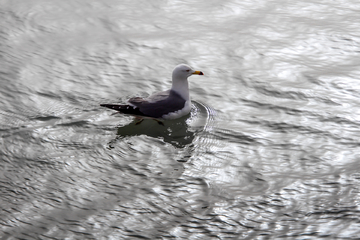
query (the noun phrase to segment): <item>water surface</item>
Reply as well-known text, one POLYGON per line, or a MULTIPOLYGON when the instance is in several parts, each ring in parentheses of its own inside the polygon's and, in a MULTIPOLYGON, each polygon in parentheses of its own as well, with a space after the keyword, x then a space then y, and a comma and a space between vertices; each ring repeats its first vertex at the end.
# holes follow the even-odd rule
POLYGON ((276 239, 357 239, 360 234, 359 226, 360 140, 359 60, 360 50, 360 3, 352 0, 338 2, 320 1, 169 1, 50 1, 40 0, 14 1, 0 0, 0 123, 1 144, 0 149, 0 235, 4 239, 276 239), (189 79, 193 103, 191 114, 183 118, 164 122, 164 126, 149 119, 137 125, 133 117, 121 115, 99 107, 100 103, 125 102, 128 97, 149 95, 169 88, 172 69, 179 63, 186 63, 204 72, 206 76, 193 76, 189 79))

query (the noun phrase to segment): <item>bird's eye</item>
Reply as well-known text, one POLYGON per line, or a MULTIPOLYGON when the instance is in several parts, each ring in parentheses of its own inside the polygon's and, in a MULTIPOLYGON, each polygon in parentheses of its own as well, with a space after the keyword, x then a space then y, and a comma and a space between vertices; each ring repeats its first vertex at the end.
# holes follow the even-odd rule
POLYGON ((185 71, 187 72, 191 71, 189 70, 189 69, 185 71))

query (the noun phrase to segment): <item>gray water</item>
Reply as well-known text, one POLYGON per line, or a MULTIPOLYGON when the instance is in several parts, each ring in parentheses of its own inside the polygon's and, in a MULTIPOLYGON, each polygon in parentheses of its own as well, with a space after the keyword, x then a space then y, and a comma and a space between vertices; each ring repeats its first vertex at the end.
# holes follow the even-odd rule
POLYGON ((35 0, 0 0, 0 135, 0 239, 323 239, 360 239, 360 38, 360 4, 359 0, 329 1, 322 0, 304 1, 261 0, 253 1, 164 1, 67 0, 61 1, 35 0), (165 121, 163 126, 150 119, 137 125, 133 117, 121 115, 100 107, 100 103, 120 103, 133 96, 144 96, 170 88, 172 68, 185 62, 206 75, 189 77, 192 102, 192 114, 177 120, 165 121))

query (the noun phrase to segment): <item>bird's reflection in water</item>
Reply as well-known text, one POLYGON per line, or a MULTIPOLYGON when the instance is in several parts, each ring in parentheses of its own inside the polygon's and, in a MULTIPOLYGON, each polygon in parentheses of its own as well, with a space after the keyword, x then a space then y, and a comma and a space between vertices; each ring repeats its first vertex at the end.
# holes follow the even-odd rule
POLYGON ((145 135, 152 137, 152 138, 163 139, 163 141, 172 145, 177 148, 183 148, 192 143, 195 137, 196 131, 190 128, 186 121, 188 117, 188 115, 181 118, 173 120, 158 121, 153 119, 144 119, 140 121, 137 118, 130 123, 117 129, 117 139, 134 136, 145 135))

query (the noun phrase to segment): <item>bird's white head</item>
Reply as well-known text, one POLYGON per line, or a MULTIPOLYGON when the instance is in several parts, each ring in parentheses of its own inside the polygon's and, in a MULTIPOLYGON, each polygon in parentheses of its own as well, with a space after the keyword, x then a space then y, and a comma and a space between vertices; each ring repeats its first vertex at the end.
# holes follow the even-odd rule
POLYGON ((181 64, 177 66, 176 66, 172 74, 172 87, 171 89, 175 91, 182 96, 185 100, 189 100, 190 99, 189 94, 188 83, 187 78, 192 75, 194 74, 201 75, 205 75, 200 71, 196 71, 194 70, 189 66, 185 64, 181 64))
POLYGON ((201 75, 205 75, 200 71, 196 71, 194 70, 189 66, 185 64, 180 64, 175 67, 172 74, 173 80, 176 78, 177 79, 186 79, 190 76, 194 74, 201 75))

